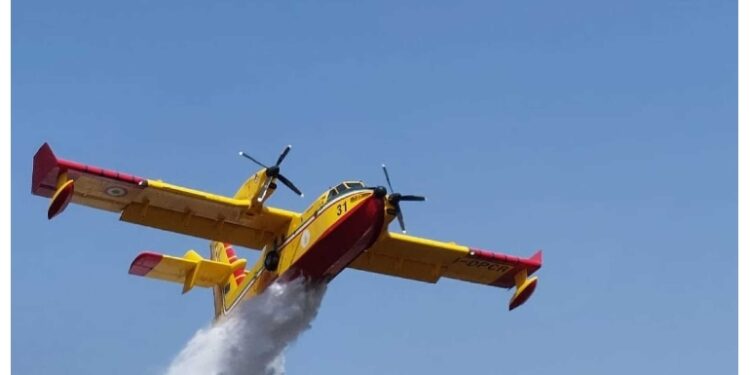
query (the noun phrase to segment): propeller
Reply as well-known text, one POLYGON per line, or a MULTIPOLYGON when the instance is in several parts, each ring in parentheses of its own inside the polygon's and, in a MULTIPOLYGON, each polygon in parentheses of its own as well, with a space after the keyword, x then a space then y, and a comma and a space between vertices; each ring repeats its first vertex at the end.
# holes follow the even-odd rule
POLYGON ((400 206, 400 202, 405 201, 424 201, 427 199, 423 196, 411 195, 403 195, 399 193, 394 192, 387 169, 385 164, 383 164, 382 168, 386 178, 390 193, 386 199, 393 207, 403 233, 407 233, 406 232, 402 211, 400 206))
POLYGON ((286 157, 291 149, 291 145, 287 145, 279 156, 275 164, 269 167, 244 152, 240 151, 238 155, 245 157, 261 167, 265 168, 265 173, 268 178, 265 183, 257 200, 261 202, 265 199, 267 192, 272 182, 276 179, 280 181, 291 190, 303 198, 304 195, 290 180, 280 173, 280 165, 286 157))

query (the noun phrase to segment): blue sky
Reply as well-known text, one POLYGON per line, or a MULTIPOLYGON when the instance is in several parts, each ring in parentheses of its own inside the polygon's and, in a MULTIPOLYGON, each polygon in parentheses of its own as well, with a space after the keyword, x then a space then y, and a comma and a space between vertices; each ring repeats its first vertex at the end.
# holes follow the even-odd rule
POLYGON ((117 215, 74 206, 52 222, 46 221, 46 200, 30 195, 31 157, 45 140, 62 157, 228 195, 255 169, 235 153, 241 149, 269 163, 287 143, 295 145, 283 172, 307 193, 305 200, 281 190, 271 204, 301 211, 317 193, 341 180, 355 178, 382 184, 380 163, 387 163, 398 191, 428 195, 428 202, 404 207, 410 233, 524 256, 542 247, 546 258, 536 293, 523 308, 507 313, 508 291, 445 280, 435 286, 348 270, 332 282, 313 327, 287 352, 286 365, 289 374, 474 373, 530 374, 735 373, 737 353, 737 2, 720 1, 592 1, 362 2, 355 5, 346 2, 152 1, 109 2, 27 0, 12 5, 12 369, 19 374, 75 373, 158 374, 194 333, 212 319, 211 295, 202 289, 182 297, 179 286, 128 276, 131 258, 144 249, 179 254, 190 248, 206 252, 206 241, 117 222, 117 215))

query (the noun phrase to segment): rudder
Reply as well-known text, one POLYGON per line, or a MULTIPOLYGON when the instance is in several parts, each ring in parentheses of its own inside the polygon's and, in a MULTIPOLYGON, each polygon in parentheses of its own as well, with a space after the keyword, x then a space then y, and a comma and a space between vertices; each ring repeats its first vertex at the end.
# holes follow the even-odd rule
MULTIPOLYGON (((231 305, 239 295, 238 288, 247 276, 245 266, 235 270, 231 276, 227 280, 225 284, 213 287, 215 314, 216 319, 225 313, 224 305, 231 305)), ((219 262, 223 262, 232 264, 240 261, 235 252, 231 244, 214 241, 210 244, 211 250, 211 259, 219 262)))

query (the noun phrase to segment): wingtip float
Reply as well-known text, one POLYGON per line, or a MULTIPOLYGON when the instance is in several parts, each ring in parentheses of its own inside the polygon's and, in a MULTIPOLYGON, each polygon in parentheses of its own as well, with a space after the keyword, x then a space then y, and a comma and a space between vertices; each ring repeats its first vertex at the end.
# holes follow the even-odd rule
POLYGON ((514 275, 515 283, 515 290, 509 302, 509 311, 511 311, 525 303, 535 291, 538 281, 538 277, 535 276, 528 279, 527 269, 522 269, 514 275))
POLYGON ((179 257, 150 252, 140 253, 129 267, 130 274, 183 284, 183 294, 197 287, 213 288, 216 318, 231 312, 240 302, 262 293, 274 280, 301 276, 328 283, 345 269, 349 268, 425 282, 435 283, 443 277, 514 290, 509 303, 509 310, 515 310, 529 299, 537 287, 538 278, 530 276, 542 267, 542 254, 539 250, 531 257, 525 258, 388 231, 389 223, 397 221, 401 230, 405 230, 401 201, 425 201, 423 196, 401 194, 393 190, 388 170, 382 166, 387 186, 367 186, 361 181, 345 181, 325 191, 303 212, 294 212, 265 205, 277 189, 277 180, 298 195, 302 192, 280 173, 280 165, 292 147, 286 146, 272 167, 265 165, 244 152, 239 154, 262 167, 241 185, 234 197, 219 195, 57 158, 46 142, 35 155, 31 193, 49 198, 48 219, 60 215, 71 202, 117 213, 124 221, 211 240, 209 260, 192 250, 179 257), (231 244, 263 251, 253 267, 247 267, 247 261, 238 257, 231 244))

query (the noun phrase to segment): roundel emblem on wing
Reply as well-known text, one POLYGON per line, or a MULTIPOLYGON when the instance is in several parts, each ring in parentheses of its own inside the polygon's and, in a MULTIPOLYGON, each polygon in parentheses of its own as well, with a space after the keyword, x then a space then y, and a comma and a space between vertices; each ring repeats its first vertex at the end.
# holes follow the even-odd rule
POLYGON ((124 188, 119 186, 112 186, 107 188, 106 188, 105 192, 108 196, 115 197, 122 197, 126 195, 128 191, 124 188))
POLYGON ((306 229, 302 234, 301 239, 301 243, 302 247, 307 247, 310 241, 310 233, 308 229, 306 229))

